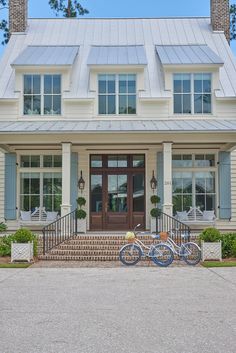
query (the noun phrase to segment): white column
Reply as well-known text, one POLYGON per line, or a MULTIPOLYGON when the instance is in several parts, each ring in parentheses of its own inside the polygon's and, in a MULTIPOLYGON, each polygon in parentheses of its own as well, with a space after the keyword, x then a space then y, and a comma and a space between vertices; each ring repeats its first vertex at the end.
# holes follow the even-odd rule
POLYGON ((62 198, 61 211, 61 215, 62 217, 71 212, 71 202, 70 198, 71 188, 71 143, 62 143, 62 198))
POLYGON ((164 142, 163 145, 163 166, 164 172, 163 170, 164 187, 163 212, 171 216, 172 216, 173 212, 172 195, 172 143, 168 142, 164 142))

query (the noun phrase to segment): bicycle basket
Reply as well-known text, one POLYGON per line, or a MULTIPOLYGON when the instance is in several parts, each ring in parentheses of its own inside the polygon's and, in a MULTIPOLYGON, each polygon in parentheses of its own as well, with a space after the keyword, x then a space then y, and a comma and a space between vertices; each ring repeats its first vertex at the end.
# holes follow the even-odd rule
POLYGON ((168 232, 160 232, 160 239, 163 241, 167 241, 168 237, 168 232))
POLYGON ((125 239, 129 242, 131 243, 135 241, 135 234, 132 232, 127 232, 125 236, 125 239))

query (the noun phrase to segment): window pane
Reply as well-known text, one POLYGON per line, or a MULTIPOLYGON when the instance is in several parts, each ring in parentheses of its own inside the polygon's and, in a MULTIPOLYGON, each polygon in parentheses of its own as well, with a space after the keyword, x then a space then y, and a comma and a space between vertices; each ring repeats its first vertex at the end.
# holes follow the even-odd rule
POLYGON ((183 211, 183 204, 182 195, 174 195, 173 198, 173 212, 175 215, 177 211, 179 212, 183 211))
POLYGON ((203 74, 203 92, 206 93, 210 93, 211 91, 211 74, 203 74))
POLYGON ((108 96, 108 114, 116 114, 116 107, 115 100, 115 96, 111 95, 112 96, 108 96))
POLYGON ((23 167, 27 168, 30 167, 30 156, 21 156, 21 161, 20 166, 23 167))
MULTIPOLYGON (((38 173, 31 173, 30 176, 30 194, 39 194, 40 192, 40 174, 38 173)), ((38 205, 35 205, 39 207, 39 203, 38 205)))
POLYGON ((175 94, 174 97, 174 113, 177 114, 181 114, 182 112, 182 95, 178 94, 175 94))
POLYGON ((192 155, 173 155, 172 158, 172 164, 173 168, 181 168, 192 167, 193 163, 192 160, 192 155))
POLYGON ((136 114, 136 96, 134 95, 129 95, 128 98, 128 114, 136 114))
POLYGON ((115 93, 115 75, 109 75, 107 76, 108 82, 108 93, 115 93))
POLYGON ((23 194, 29 194, 30 192, 30 174, 26 173, 21 173, 20 180, 21 178, 20 187, 20 193, 23 194))
POLYGON ((99 93, 106 93, 106 77, 103 75, 99 77, 99 93))
POLYGON ((32 76, 30 75, 24 75, 24 94, 30 94, 34 93, 32 91, 32 76))
POLYGON ((177 74, 175 75, 174 76, 174 93, 182 93, 182 79, 181 75, 177 74))
POLYGON ((60 94, 61 92, 61 76, 59 75, 54 75, 53 78, 53 93, 56 94, 60 94))
POLYGON ((192 205, 192 195, 183 195, 183 206, 182 210, 185 211, 189 211, 189 210, 192 205))
POLYGON ((134 75, 128 75, 128 93, 136 93, 136 76, 134 75))
POLYGON ((215 156, 213 155, 207 155, 201 154, 203 155, 195 155, 195 166, 198 167, 210 167, 215 166, 215 156))
POLYGON ((51 211, 53 210, 52 206, 53 196, 51 195, 44 195, 43 200, 43 207, 45 207, 46 211, 51 211))
POLYGON ((127 93, 127 86, 126 75, 119 75, 119 93, 127 93))
POLYGON ((53 192, 53 184, 52 173, 44 173, 43 176, 43 193, 46 194, 52 194, 53 192))
POLYGON ((202 114, 202 95, 200 94, 195 94, 194 97, 194 113, 197 114, 202 114))
POLYGON ((101 96, 100 94, 99 99, 99 114, 106 114, 106 96, 101 96))
POLYGON ((144 174, 134 174, 133 177, 133 211, 136 212, 144 212, 144 208, 145 203, 144 196, 144 174))
POLYGON ((191 91, 191 77, 188 73, 187 75, 183 75, 183 93, 190 93, 191 91))
POLYGON ((54 195, 54 201, 53 203, 54 211, 57 211, 59 214, 61 210, 62 199, 62 196, 60 195, 54 195))
POLYGON ((102 156, 91 156, 91 167, 94 168, 101 168, 102 166, 102 156))
POLYGON ((206 197, 206 201, 205 210, 214 210, 216 209, 215 200, 215 195, 211 195, 207 194, 206 197))
POLYGON ((191 114, 191 95, 189 94, 184 94, 183 97, 183 113, 186 114, 191 114))
POLYGON ((60 194, 61 196, 62 192, 62 173, 53 173, 53 193, 56 194, 60 194))
POLYGON ((205 209, 205 195, 196 195, 196 207, 199 207, 201 211, 204 211, 205 209))
POLYGON ((41 114, 41 97, 39 96, 33 96, 33 111, 32 113, 36 115, 41 114))
POLYGON ((182 173, 183 190, 183 193, 192 193, 192 173, 182 173))
POLYGON ((52 106, 52 96, 50 95, 45 95, 44 98, 44 114, 51 114, 52 106))
POLYGON ((39 167, 40 167, 40 156, 31 156, 31 166, 32 168, 39 167))
POLYGON ((28 115, 32 114, 32 96, 24 96, 24 115, 28 115))
POLYGON ((52 75, 45 75, 44 78, 44 93, 47 94, 52 94, 52 75))
POLYGON ((102 212, 102 175, 91 175, 91 211, 94 212, 102 212))
POLYGON ((125 95, 120 95, 119 98, 119 114, 127 114, 127 96, 125 95))
POLYGON ((127 156, 118 156, 117 159, 118 163, 118 167, 127 167, 128 165, 127 156))
POLYGON ((203 113, 207 114, 211 113, 211 95, 208 94, 204 94, 203 99, 203 113))
POLYGON ((39 94, 41 93, 40 84, 41 76, 39 75, 33 75, 33 92, 31 93, 35 94, 39 94))
POLYGON ((197 93, 201 93, 203 92, 202 81, 202 74, 195 74, 194 77, 194 92, 197 93))
POLYGON ((53 113, 54 115, 58 115, 61 114, 61 95, 55 95, 57 96, 53 96, 53 113))
POLYGON ((43 167, 52 167, 53 165, 53 157, 50 155, 45 155, 47 156, 43 156, 43 167))
POLYGON ((137 167, 141 168, 145 166, 145 156, 143 155, 134 155, 133 158, 133 167, 137 167))
POLYGON ((62 167, 62 156, 60 155, 54 155, 54 165, 53 166, 57 168, 60 167, 62 167))

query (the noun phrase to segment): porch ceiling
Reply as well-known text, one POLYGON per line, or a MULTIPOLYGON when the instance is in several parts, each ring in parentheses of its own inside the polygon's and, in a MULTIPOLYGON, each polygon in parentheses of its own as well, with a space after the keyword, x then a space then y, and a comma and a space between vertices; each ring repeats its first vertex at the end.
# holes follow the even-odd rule
POLYGON ((96 133, 158 133, 229 133, 236 132, 236 119, 230 118, 232 119, 194 119, 158 120, 110 120, 78 120, 36 121, 32 121, 0 122, 0 134, 54 134, 67 133, 71 134, 96 133))

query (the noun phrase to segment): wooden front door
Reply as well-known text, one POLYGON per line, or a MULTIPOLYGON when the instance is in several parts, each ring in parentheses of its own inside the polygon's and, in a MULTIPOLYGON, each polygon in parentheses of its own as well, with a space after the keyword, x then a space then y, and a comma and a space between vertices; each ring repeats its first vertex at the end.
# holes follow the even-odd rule
POLYGON ((145 228, 145 160, 144 155, 92 155, 90 161, 90 223, 90 230, 125 230, 132 229, 137 223, 141 223, 143 228, 145 228))

